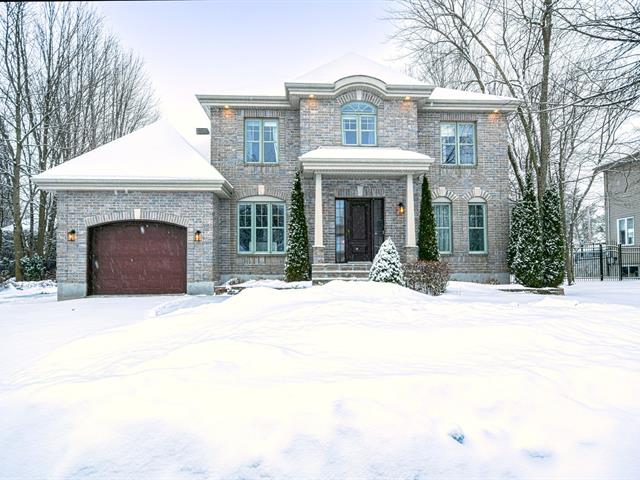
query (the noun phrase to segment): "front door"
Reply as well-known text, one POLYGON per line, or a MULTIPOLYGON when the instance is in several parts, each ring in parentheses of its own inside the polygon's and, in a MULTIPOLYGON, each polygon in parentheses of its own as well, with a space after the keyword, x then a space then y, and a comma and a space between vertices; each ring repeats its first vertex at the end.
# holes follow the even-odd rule
POLYGON ((347 201, 346 224, 347 229, 346 242, 346 261, 371 261, 373 257, 372 253, 373 248, 371 199, 351 199, 347 201))

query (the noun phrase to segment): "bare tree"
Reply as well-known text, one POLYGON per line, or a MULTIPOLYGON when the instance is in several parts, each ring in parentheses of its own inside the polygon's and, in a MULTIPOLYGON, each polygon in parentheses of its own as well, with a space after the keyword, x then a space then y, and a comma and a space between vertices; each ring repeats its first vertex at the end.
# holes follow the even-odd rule
MULTIPOLYGON (((585 15, 580 3, 558 0, 527 0, 523 2, 512 0, 397 0, 390 17, 397 27, 396 38, 407 51, 425 80, 455 88, 468 88, 487 93, 511 95, 524 101, 509 123, 509 147, 506 153, 512 167, 516 196, 522 191, 524 172, 534 171, 540 199, 550 179, 558 183, 562 202, 567 245, 571 245, 577 222, 586 207, 595 178, 594 169, 602 162, 625 151, 628 144, 621 136, 622 127, 633 113, 640 89, 624 75, 629 58, 597 36, 583 34, 577 20, 585 15)), ((570 248, 565 261, 569 280, 572 282, 570 248)))
POLYGON ((45 192, 39 191, 31 181, 31 176, 139 128, 157 118, 156 101, 141 60, 132 53, 123 51, 115 38, 104 33, 102 22, 93 9, 85 4, 63 3, 28 4, 22 3, 6 3, 0 19, 0 50, 3 60, 0 70, 0 175, 3 191, 9 190, 15 250, 15 274, 18 281, 23 278, 20 259, 27 254, 45 255, 52 246, 55 224, 55 199, 45 192))

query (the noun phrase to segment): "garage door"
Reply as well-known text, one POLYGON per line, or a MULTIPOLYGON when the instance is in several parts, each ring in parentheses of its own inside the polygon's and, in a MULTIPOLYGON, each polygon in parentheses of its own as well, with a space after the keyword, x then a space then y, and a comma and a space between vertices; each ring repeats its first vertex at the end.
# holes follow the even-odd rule
POLYGON ((186 292, 186 228, 157 222, 117 222, 94 227, 90 230, 89 249, 89 289, 91 294, 173 294, 186 292))

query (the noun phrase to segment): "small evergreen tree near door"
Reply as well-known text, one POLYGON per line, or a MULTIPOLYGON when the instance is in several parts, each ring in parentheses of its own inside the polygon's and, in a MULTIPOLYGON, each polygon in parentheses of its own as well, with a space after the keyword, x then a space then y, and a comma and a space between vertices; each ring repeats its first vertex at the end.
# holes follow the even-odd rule
POLYGON ((435 219, 431 199, 431 194, 426 174, 423 178, 421 196, 421 202, 419 218, 418 247, 418 260, 425 261, 435 261, 439 260, 439 254, 437 244, 435 219))
POLYGON ((544 276, 545 286, 556 287, 560 285, 564 279, 565 267, 564 261, 565 257, 565 247, 563 227, 560 212, 560 198, 556 186, 552 184, 544 192, 541 209, 542 242, 545 261, 544 276))
POLYGON ((369 281, 393 283, 404 286, 405 284, 404 274, 399 254, 391 237, 384 241, 375 257, 369 273, 369 281))
POLYGON ((289 216, 288 229, 288 238, 286 250, 285 267, 285 279, 289 282, 310 280, 311 274, 311 268, 309 254, 308 230, 304 208, 304 197, 301 183, 300 172, 296 172, 295 178, 291 196, 291 211, 289 216))

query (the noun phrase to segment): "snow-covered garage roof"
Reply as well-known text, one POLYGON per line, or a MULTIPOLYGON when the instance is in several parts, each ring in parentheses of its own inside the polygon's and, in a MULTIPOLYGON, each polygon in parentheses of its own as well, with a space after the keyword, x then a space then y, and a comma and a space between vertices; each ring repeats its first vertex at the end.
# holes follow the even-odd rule
POLYGON ((67 190, 153 190, 176 191, 210 191, 227 198, 233 189, 229 182, 166 121, 160 120, 154 123, 106 144, 35 176, 34 181, 41 188, 48 191, 67 190))

